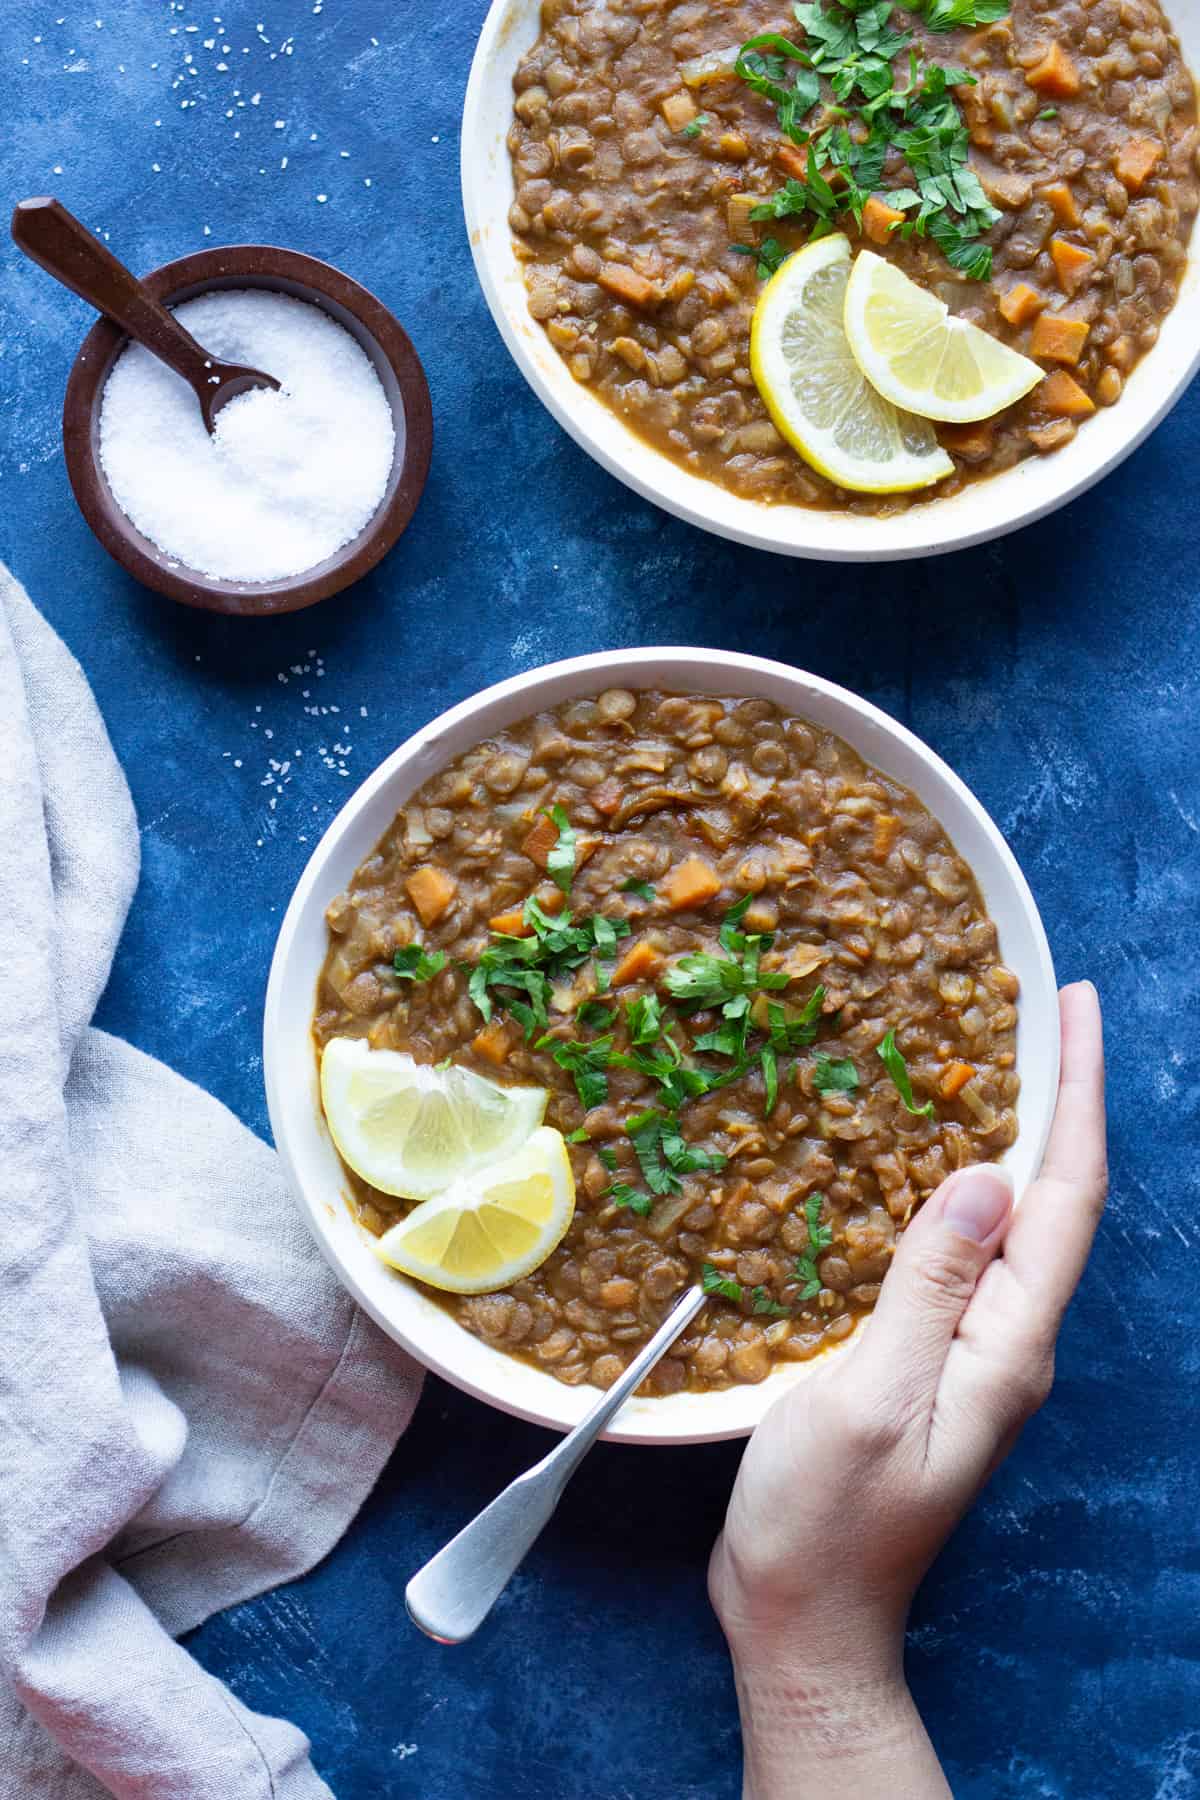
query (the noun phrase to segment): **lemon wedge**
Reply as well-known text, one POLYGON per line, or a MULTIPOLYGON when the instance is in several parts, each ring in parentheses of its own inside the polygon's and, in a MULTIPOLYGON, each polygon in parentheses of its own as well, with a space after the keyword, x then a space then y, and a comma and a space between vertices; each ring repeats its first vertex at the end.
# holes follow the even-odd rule
POLYGON ((850 245, 844 234, 831 234, 802 248, 784 262, 759 296, 751 327, 751 370, 778 432, 820 473, 844 489, 881 494, 926 487, 952 473, 954 466, 926 422, 899 411, 876 391, 856 362, 843 329, 844 304, 850 269, 850 245))
POLYGON ((435 1288, 470 1295, 506 1287, 537 1268, 561 1241, 573 1218, 575 1189, 568 1153, 561 1132, 542 1126, 510 1157, 454 1182, 446 1191, 424 1201, 375 1243, 378 1255, 390 1266, 435 1288))
POLYGON ((1043 378, 1040 366, 968 321, 950 316, 946 303, 919 286, 888 261, 866 250, 857 256, 845 293, 844 330, 855 362, 876 390, 890 402, 930 420, 964 423, 989 417, 1020 399, 1043 378))
POLYGON ((462 1068, 439 1069, 417 1064, 409 1054, 371 1048, 364 1039, 334 1038, 325 1046, 321 1063, 322 1104, 333 1140, 344 1161, 371 1186, 391 1195, 422 1201, 483 1166, 517 1152, 541 1123, 549 1095, 544 1088, 503 1087, 462 1068))

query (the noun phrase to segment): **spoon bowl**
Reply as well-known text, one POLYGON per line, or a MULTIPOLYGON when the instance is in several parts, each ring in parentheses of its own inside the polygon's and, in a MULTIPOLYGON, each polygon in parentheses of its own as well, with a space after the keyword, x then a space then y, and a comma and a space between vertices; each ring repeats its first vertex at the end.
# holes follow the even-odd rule
MULTIPOLYGON (((381 503, 360 534, 323 562, 284 580, 243 583, 212 577, 178 563, 140 532, 118 505, 108 485, 99 456, 99 414, 104 385, 118 356, 131 341, 116 323, 103 316, 85 338, 68 379, 63 412, 64 454, 72 489, 85 519, 103 546, 137 580, 172 599, 197 608, 241 616, 257 616, 299 610, 339 592, 370 571, 395 544, 414 514, 427 478, 432 449, 433 427, 429 390, 422 366, 405 331, 387 308, 364 287, 319 259, 275 246, 241 245, 203 250, 162 266, 141 280, 152 299, 168 307, 219 289, 268 289, 317 305, 350 333, 372 362, 391 408, 395 437, 393 461, 381 503)), ((259 371, 213 362, 221 405, 258 382, 259 371)))

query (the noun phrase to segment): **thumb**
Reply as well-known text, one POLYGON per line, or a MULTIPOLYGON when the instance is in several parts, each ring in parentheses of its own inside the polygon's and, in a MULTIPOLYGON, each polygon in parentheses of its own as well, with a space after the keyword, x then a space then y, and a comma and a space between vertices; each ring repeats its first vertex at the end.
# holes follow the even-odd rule
POLYGON ((981 1275, 1000 1248, 1011 1212, 1014 1190, 1009 1172, 996 1164, 979 1164, 957 1171, 935 1193, 904 1231, 861 1346, 863 1363, 878 1392, 902 1390, 918 1411, 931 1407, 949 1349, 981 1275))

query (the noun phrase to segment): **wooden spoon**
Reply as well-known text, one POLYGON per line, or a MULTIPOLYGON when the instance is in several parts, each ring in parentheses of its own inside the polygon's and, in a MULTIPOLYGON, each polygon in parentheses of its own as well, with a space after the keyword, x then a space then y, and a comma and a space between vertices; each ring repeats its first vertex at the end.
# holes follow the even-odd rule
POLYGON ((18 247, 68 289, 75 292, 178 374, 194 390, 208 431, 212 433, 217 414, 229 400, 253 388, 279 389, 280 383, 267 373, 245 366, 223 362, 209 355, 162 304, 154 299, 129 270, 55 198, 42 196, 20 201, 14 209, 11 232, 18 247))

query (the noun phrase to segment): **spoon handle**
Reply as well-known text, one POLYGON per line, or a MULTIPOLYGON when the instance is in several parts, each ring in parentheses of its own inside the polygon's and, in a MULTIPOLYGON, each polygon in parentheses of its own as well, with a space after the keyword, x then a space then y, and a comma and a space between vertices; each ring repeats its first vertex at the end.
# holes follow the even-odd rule
POLYGON ((459 1643, 470 1637, 480 1625, 552 1515, 570 1477, 601 1431, 702 1306, 707 1296, 695 1285, 683 1295, 663 1324, 619 1378, 563 1440, 543 1460, 517 1478, 409 1581, 405 1597, 409 1616, 421 1630, 442 1643, 459 1643))
POLYGON ((198 343, 91 232, 55 198, 43 196, 22 200, 14 209, 11 230, 16 245, 57 280, 108 317, 185 379, 200 395, 212 376, 212 361, 198 343))

